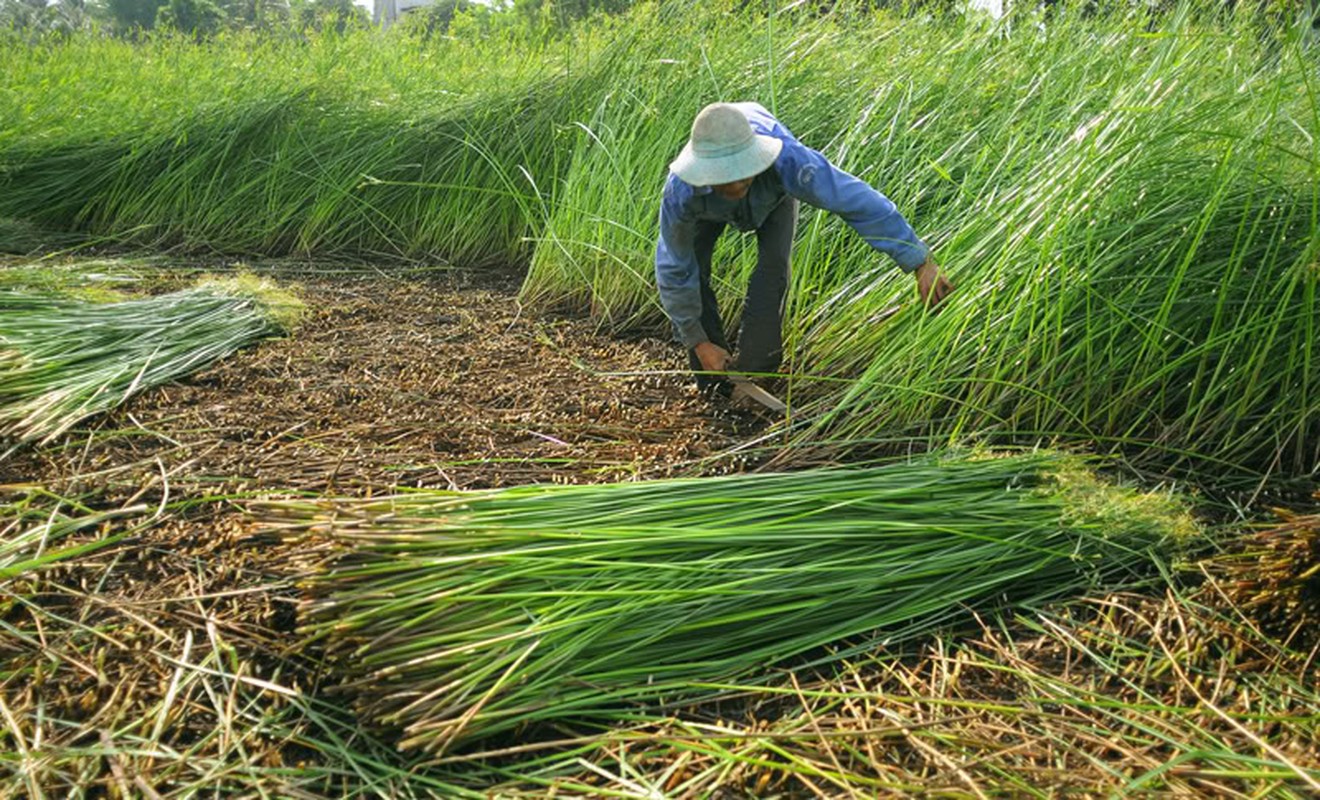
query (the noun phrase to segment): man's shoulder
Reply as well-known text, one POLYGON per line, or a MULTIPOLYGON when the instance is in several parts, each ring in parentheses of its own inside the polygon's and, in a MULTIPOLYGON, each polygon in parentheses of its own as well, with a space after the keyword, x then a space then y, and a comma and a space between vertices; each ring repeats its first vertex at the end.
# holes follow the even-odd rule
POLYGON ((739 101, 731 104, 749 118, 753 116, 764 116, 773 119, 773 114, 760 103, 753 101, 739 101))
POLYGON ((756 132, 765 135, 776 135, 788 132, 784 125, 767 109, 762 105, 754 101, 744 101, 731 104, 745 116, 756 132))
POLYGON ((670 172, 666 180, 663 192, 664 203, 665 207, 671 207, 675 210, 686 207, 696 195, 696 188, 682 180, 675 173, 670 172))

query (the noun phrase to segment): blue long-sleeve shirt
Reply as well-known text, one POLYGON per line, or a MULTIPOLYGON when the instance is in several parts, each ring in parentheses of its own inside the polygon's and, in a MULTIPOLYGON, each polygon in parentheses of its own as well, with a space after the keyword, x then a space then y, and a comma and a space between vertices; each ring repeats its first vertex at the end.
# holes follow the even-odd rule
POLYGON ((734 105, 746 115, 755 133, 775 137, 784 143, 771 169, 774 180, 756 180, 745 197, 737 201, 724 200, 709 187, 694 187, 671 173, 665 185, 660 213, 660 235, 656 250, 655 271, 661 302, 684 346, 690 348, 708 339, 700 323, 701 319, 700 271, 693 248, 698 221, 724 221, 744 230, 756 230, 786 195, 839 215, 874 248, 891 256, 905 272, 912 272, 927 259, 929 251, 891 201, 867 183, 835 167, 821 153, 800 143, 787 128, 758 103, 739 103, 734 105))

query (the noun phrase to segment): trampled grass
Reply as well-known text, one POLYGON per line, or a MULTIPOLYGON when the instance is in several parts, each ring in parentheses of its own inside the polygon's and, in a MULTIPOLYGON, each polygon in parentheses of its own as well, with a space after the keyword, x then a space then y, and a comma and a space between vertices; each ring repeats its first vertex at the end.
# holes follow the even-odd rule
POLYGON ((779 675, 769 686, 726 686, 739 700, 722 705, 681 709, 662 716, 635 715, 627 726, 542 751, 527 749, 520 764, 507 770, 509 796, 696 796, 721 791, 757 796, 815 795, 856 798, 937 792, 957 796, 1049 797, 1064 794, 1170 794, 1304 798, 1320 789, 1315 726, 1320 717, 1314 665, 1306 653, 1280 647, 1237 610, 1217 601, 1215 584, 1194 593, 1171 591, 1162 599, 1121 593, 1023 614, 1013 624, 987 625, 977 637, 929 642, 905 657, 874 653, 849 660, 826 679, 806 682, 779 675))
POLYGON ((98 512, 84 506, 78 501, 51 495, 34 486, 11 499, 0 500, 0 575, 0 582, 8 582, 34 572, 51 564, 71 559, 113 543, 113 538, 99 537, 69 545, 64 540, 82 531, 94 531, 108 521, 127 516, 141 516, 146 509, 141 506, 98 512))
MULTIPOLYGON (((276 655, 266 634, 254 633, 252 608, 280 592, 278 577, 239 587, 231 586, 234 564, 222 558, 197 559, 166 533, 195 500, 169 504, 138 503, 97 511, 78 498, 57 497, 37 487, 0 487, 0 682, 0 796, 29 798, 194 797, 216 792, 291 797, 481 797, 436 769, 421 775, 387 743, 364 732, 343 710, 315 697, 307 664, 276 655), (171 567, 143 576, 165 560, 171 567)), ((216 541, 202 546, 215 554, 216 541)))

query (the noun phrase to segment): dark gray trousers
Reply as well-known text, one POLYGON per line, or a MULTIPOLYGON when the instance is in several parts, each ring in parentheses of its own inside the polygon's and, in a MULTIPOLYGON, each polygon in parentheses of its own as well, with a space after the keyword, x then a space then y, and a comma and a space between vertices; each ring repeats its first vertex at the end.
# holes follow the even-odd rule
MULTIPOLYGON (((733 368, 739 371, 765 373, 774 372, 782 362, 782 331, 786 294, 790 272, 790 257, 798 216, 798 200, 786 196, 756 230, 758 252, 756 265, 749 279, 738 339, 738 354, 733 368)), ((724 222, 698 221, 694 245, 699 268, 702 305, 701 323, 708 339, 726 350, 733 351, 726 338, 718 304, 711 286, 712 255, 716 241, 727 226, 724 222)), ((727 384, 721 379, 699 374, 695 377, 701 390, 711 390, 727 384)), ((694 348, 688 352, 690 368, 696 373, 703 369, 694 348)))

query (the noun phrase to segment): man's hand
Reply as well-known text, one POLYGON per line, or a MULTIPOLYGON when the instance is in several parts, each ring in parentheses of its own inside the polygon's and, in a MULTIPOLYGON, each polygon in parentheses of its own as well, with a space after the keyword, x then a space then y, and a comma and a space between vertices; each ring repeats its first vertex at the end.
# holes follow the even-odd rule
POLYGON ((711 342, 707 341, 696 345, 695 352, 705 371, 714 372, 726 371, 733 358, 727 351, 711 342))
POLYGON ((941 272, 937 264, 932 259, 928 259, 915 270, 914 274, 917 281, 919 294, 924 304, 932 311, 936 310, 940 303, 953 291, 954 287, 941 272))

